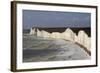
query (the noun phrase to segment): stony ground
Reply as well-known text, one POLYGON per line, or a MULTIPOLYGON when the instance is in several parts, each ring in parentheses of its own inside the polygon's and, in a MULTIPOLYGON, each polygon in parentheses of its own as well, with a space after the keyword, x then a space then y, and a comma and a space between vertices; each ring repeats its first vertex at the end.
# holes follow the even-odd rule
POLYGON ((60 39, 48 39, 37 37, 26 35, 24 35, 23 40, 23 62, 32 62, 47 61, 57 61, 72 60, 77 60, 90 59, 90 57, 84 49, 78 45, 72 42, 60 39))

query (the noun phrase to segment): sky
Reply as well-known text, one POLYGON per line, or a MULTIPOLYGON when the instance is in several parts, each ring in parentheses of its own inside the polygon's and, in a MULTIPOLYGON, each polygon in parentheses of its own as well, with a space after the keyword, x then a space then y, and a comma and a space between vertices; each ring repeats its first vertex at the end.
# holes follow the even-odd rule
POLYGON ((91 25, 91 13, 87 13, 77 12, 66 12, 52 11, 47 11, 33 10, 23 10, 23 28, 25 29, 29 29, 33 27, 38 27, 53 28, 66 27, 66 28, 70 27, 68 28, 72 27, 73 28, 78 28, 82 27, 86 28, 84 27, 90 27, 91 25))

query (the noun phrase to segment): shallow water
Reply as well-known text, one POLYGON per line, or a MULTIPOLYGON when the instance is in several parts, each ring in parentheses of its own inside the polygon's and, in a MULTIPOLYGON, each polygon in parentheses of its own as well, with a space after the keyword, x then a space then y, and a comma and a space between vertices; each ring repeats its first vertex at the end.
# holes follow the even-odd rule
POLYGON ((72 42, 59 39, 47 39, 33 36, 27 35, 28 36, 24 36, 23 39, 23 62, 32 62, 47 61, 56 61, 71 60, 79 60, 90 59, 90 57, 84 49, 78 45, 72 42))

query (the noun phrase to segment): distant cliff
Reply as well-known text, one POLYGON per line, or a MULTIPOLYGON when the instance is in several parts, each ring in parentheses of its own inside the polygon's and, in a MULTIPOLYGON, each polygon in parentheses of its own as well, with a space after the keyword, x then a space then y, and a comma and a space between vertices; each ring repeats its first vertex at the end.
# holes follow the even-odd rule
MULTIPOLYGON (((52 27, 54 28, 49 28, 37 27, 33 27, 32 29, 36 28, 41 31, 42 30, 46 31, 50 33, 54 32, 58 32, 63 33, 66 29, 66 27, 58 28, 52 27)), ((88 36, 91 36, 91 28, 87 27, 88 28, 79 27, 81 28, 70 28, 74 33, 79 34, 77 33, 81 30, 84 30, 85 34, 86 32, 88 36)))
MULTIPOLYGON (((68 27, 65 31, 61 32, 57 32, 58 31, 54 32, 48 32, 44 30, 41 29, 40 31, 38 28, 31 28, 30 31, 30 35, 34 35, 39 37, 48 38, 61 39, 67 40, 78 43, 86 48, 87 48, 88 51, 90 51, 91 47, 91 38, 86 34, 88 33, 84 33, 86 32, 82 30, 78 31, 78 34, 74 33, 73 30, 72 30, 69 28, 68 27)), ((59 29, 57 30, 59 31, 59 29)))

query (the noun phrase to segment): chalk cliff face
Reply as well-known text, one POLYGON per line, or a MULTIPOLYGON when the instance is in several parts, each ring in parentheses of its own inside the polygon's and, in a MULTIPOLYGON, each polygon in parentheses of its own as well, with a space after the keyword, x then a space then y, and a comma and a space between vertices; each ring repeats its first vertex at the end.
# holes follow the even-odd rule
POLYGON ((52 32, 54 33, 51 33, 50 37, 53 38, 57 39, 61 39, 61 33, 57 32, 52 32))
POLYGON ((31 27, 30 32, 30 34, 33 35, 35 35, 35 27, 33 30, 31 27))
POLYGON ((74 41, 75 33, 69 28, 65 30, 66 31, 62 33, 62 38, 66 40, 74 41))
POLYGON ((31 28, 30 31, 30 35, 35 35, 37 33, 38 38, 39 37, 48 38, 61 39, 68 40, 74 42, 76 42, 82 45, 88 49, 90 52, 91 44, 91 38, 89 37, 88 36, 83 30, 79 31, 77 36, 76 33, 75 33, 69 28, 66 29, 63 33, 55 32, 50 33, 46 31, 42 30, 41 31, 38 29, 36 29, 38 31, 36 32, 34 27, 34 29, 31 28))
MULTIPOLYGON (((42 32, 37 29, 37 36, 41 37, 42 36, 42 32)), ((33 31, 34 31, 34 30, 33 29, 33 31)))

